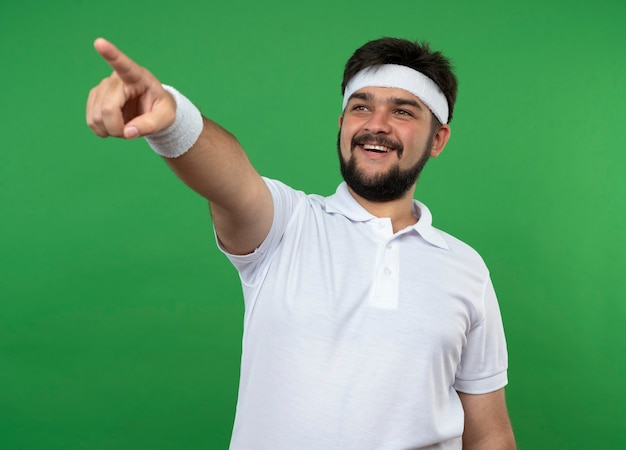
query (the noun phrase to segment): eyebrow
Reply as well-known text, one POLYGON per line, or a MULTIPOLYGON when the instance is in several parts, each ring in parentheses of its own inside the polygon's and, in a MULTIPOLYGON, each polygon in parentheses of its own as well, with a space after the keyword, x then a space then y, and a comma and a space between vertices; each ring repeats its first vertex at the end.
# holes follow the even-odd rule
MULTIPOLYGON (((418 102, 412 99, 396 97, 388 97, 387 102, 392 104, 396 106, 406 106, 404 105, 412 106, 420 110, 424 109, 418 102)), ((374 101, 374 95, 368 92, 356 92, 350 96, 349 100, 356 99, 367 101, 374 101)))
POLYGON ((410 99, 393 97, 388 99, 389 102, 397 106, 402 106, 407 105, 412 106, 420 110, 424 109, 423 108, 417 101, 410 99))
POLYGON ((356 99, 358 99, 367 101, 371 101, 375 98, 372 94, 363 92, 355 92, 350 96, 349 100, 356 99))

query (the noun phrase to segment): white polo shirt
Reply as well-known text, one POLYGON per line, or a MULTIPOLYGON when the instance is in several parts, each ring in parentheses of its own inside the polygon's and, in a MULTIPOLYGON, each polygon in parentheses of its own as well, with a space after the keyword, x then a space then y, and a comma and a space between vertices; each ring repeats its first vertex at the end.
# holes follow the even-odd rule
POLYGON ((227 255, 238 270, 243 286, 245 310, 239 397, 230 449, 239 450, 461 449, 464 416, 457 391, 476 394, 495 391, 507 384, 507 351, 499 309, 487 268, 478 254, 466 244, 431 226, 432 217, 425 205, 415 201, 416 224, 394 234, 390 219, 372 216, 355 201, 343 183, 331 197, 304 194, 277 181, 265 179, 274 198, 275 216, 269 236, 254 253, 243 256, 227 255))

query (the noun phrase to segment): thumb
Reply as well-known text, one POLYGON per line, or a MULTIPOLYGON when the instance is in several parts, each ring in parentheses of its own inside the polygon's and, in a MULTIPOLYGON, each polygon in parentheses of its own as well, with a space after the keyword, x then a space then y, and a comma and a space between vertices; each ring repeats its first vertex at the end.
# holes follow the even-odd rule
POLYGON ((174 123, 176 116, 176 103, 172 95, 161 87, 163 91, 163 95, 154 101, 154 105, 149 110, 133 119, 125 124, 123 132, 125 138, 130 139, 152 135, 166 130, 174 123))
POLYGON ((123 133, 124 138, 129 139, 134 139, 142 136, 139 130, 135 124, 130 124, 130 123, 125 126, 123 133))

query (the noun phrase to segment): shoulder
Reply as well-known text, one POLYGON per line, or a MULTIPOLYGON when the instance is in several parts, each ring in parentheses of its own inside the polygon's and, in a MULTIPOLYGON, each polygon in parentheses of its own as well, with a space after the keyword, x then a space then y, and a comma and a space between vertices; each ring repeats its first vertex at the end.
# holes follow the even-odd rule
POLYGON ((272 178, 262 177, 269 189, 275 199, 280 198, 291 198, 297 200, 310 201, 320 203, 324 201, 324 197, 316 194, 308 194, 301 190, 296 189, 288 185, 281 181, 272 178))
POLYGON ((437 228, 434 228, 443 238, 449 246, 451 252, 452 252, 457 256, 475 262, 475 263, 484 265, 485 263, 481 255, 474 247, 449 233, 437 228))
POLYGON ((428 207, 417 200, 414 205, 419 212, 419 220, 415 227, 416 231, 428 242, 440 249, 440 253, 443 258, 453 261, 456 261, 475 268, 484 268, 486 271, 486 265, 481 255, 469 244, 449 233, 439 228, 433 226, 433 217, 428 207))

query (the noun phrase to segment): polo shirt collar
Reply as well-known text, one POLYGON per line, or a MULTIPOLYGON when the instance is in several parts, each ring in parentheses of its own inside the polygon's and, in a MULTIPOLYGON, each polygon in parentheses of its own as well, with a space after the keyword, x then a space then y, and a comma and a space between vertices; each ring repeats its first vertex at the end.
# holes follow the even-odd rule
MULTIPOLYGON (((337 213, 342 215, 353 221, 360 222, 364 222, 377 218, 358 203, 350 193, 345 182, 342 182, 338 187, 335 194, 325 198, 325 208, 327 213, 337 213)), ((421 202, 414 200, 413 208, 419 219, 411 228, 432 245, 448 250, 449 246, 440 232, 432 226, 432 216, 430 210, 421 202)))

